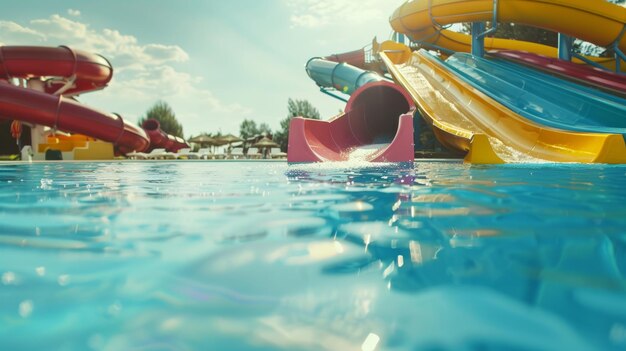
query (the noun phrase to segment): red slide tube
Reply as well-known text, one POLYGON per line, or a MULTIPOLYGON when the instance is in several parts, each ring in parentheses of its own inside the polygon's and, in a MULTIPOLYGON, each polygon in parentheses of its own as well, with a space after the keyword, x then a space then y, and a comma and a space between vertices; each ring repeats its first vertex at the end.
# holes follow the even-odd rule
POLYGON ((20 120, 30 123, 43 125, 65 131, 87 135, 114 144, 120 152, 125 153, 136 151, 145 151, 149 145, 149 140, 145 132, 140 128, 124 120, 121 116, 98 111, 87 107, 73 100, 32 90, 11 85, 0 81, 0 114, 3 118, 20 120))
POLYGON ((63 95, 69 96, 101 89, 107 86, 113 76, 113 69, 110 63, 102 56, 79 50, 75 50, 65 46, 55 47, 8 46, 2 46, 0 50, 0 78, 6 79, 13 78, 23 78, 44 77, 48 78, 45 85, 46 93, 53 94, 63 87, 66 81, 71 80, 73 84, 63 92, 63 95), (61 78, 64 80, 54 79, 50 77, 61 78))
POLYGON ((143 122, 142 127, 146 132, 150 139, 150 149, 163 148, 167 150, 167 151, 176 152, 180 149, 187 148, 191 147, 181 138, 166 133, 160 129, 160 124, 158 120, 154 119, 149 119, 143 122))

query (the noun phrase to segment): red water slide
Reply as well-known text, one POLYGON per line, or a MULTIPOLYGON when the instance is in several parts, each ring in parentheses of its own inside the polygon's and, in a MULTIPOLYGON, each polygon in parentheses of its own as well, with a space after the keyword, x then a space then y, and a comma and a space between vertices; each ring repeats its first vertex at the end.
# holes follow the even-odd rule
POLYGON ((0 48, 0 80, 4 80, 0 85, 0 118, 14 119, 47 126, 68 132, 84 134, 116 145, 120 152, 145 151, 149 146, 149 140, 144 130, 115 114, 108 114, 82 105, 61 95, 74 95, 104 88, 112 78, 113 70, 109 62, 102 56, 64 47, 38 47, 6 46, 0 48), (46 77, 43 83, 44 92, 12 85, 7 82, 10 78, 32 79, 46 77))
POLYGON ((149 119, 143 122, 142 127, 146 132, 149 137, 150 141, 150 149, 163 148, 167 150, 167 151, 176 152, 181 149, 191 147, 183 139, 179 137, 173 136, 164 132, 160 128, 160 124, 158 120, 154 119, 149 119))
POLYGON ((345 113, 330 121, 322 121, 297 117, 292 119, 290 124, 288 162, 296 162, 344 161, 354 159, 375 162, 410 162, 414 160, 413 121, 414 103, 408 94, 397 85, 383 81, 366 84, 355 91, 346 105, 345 113))
POLYGON ((626 76, 597 68, 558 59, 521 51, 502 50, 489 52, 490 55, 509 60, 529 66, 536 69, 540 69, 554 75, 557 75, 564 79, 591 86, 607 92, 626 97, 626 76))
POLYGON ((363 69, 365 68, 365 49, 360 49, 358 50, 352 51, 339 54, 333 54, 329 56, 324 57, 324 59, 335 62, 342 63, 346 63, 353 66, 363 69))
POLYGON ((45 93, 69 96, 101 89, 107 86, 113 76, 113 69, 110 63, 102 56, 78 50, 74 50, 66 46, 52 47, 5 46, 0 48, 0 77, 5 79, 12 78, 24 78, 51 77, 45 81, 45 93), (71 83, 64 89, 67 82, 71 83))

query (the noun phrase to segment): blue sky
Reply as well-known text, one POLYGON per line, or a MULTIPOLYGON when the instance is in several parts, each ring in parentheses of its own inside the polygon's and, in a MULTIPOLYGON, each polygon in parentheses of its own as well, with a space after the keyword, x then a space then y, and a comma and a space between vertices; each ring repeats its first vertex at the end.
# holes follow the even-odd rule
POLYGON ((118 113, 135 122, 156 100, 162 99, 170 104, 183 124, 186 136, 206 131, 238 132, 238 126, 245 118, 267 123, 274 129, 279 128, 279 121, 286 117, 287 98, 307 99, 317 107, 324 118, 334 116, 344 105, 321 93, 304 71, 304 65, 310 57, 355 50, 368 44, 375 35, 381 41, 389 38, 391 31, 387 18, 404 0, 242 0, 220 1, 192 0, 183 1, 137 0, 80 1, 76 0, 43 1, 38 0, 19 0, 5 6, 0 14, 0 44, 5 45, 37 45, 48 46, 65 45, 102 54, 112 61, 115 71, 113 81, 106 90, 80 96, 81 102, 101 110, 118 113))

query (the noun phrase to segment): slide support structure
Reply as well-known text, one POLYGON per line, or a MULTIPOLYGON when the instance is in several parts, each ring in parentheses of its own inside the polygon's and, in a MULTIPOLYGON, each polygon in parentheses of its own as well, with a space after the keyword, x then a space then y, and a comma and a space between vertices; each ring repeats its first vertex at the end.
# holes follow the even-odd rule
POLYGON ((348 99, 340 95, 339 94, 336 90, 330 90, 326 88, 322 87, 321 86, 320 91, 323 93, 334 98, 346 103, 348 102, 348 99))
POLYGON ((616 63, 615 71, 618 73, 622 72, 621 71, 620 67, 621 65, 621 61, 622 61, 626 62, 626 54, 619 48, 619 44, 626 33, 626 26, 625 24, 620 33, 612 45, 615 53, 615 65, 616 63))
POLYGON ((394 33, 394 40, 399 43, 405 44, 405 35, 401 33, 395 32, 394 33))
POLYGON ((493 8, 492 13, 493 15, 491 23, 491 28, 486 31, 486 26, 484 22, 472 22, 471 30, 472 36, 472 55, 480 57, 484 57, 485 51, 484 38, 491 34, 496 32, 497 28, 498 8, 498 0, 493 0, 493 8))
POLYGON ((558 33, 558 59, 566 61, 572 61, 572 54, 573 38, 562 33, 558 33))
POLYGON ((471 49, 471 55, 479 57, 484 57, 485 53, 484 38, 481 34, 485 32, 485 22, 472 22, 471 27, 472 36, 471 49))
POLYGON ((572 53, 572 57, 578 59, 591 66, 602 70, 609 71, 610 71, 610 69, 600 64, 589 59, 588 58, 577 53, 572 53))

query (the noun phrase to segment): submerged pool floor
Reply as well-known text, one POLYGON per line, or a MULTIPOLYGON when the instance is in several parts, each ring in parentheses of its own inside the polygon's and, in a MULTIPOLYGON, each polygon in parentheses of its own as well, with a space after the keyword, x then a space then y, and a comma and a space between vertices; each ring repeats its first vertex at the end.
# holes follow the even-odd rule
POLYGON ((470 166, 455 162, 417 162, 412 166, 337 164, 289 166, 283 163, 195 162, 124 162, 116 163, 55 163, 0 165, 0 350, 481 350, 626 350, 626 166, 532 165, 470 166))

